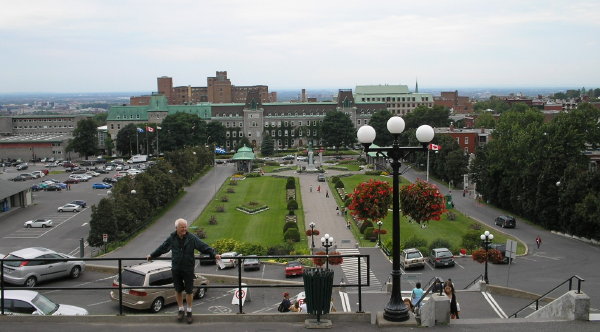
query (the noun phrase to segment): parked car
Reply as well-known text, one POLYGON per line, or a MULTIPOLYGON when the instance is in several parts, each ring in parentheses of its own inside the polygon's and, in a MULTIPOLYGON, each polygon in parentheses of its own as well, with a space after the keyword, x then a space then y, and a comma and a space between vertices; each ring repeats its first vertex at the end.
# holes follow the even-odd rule
POLYGON ((287 155, 283 157, 282 156, 282 160, 293 160, 296 158, 292 155, 287 155))
POLYGON ((40 191, 38 190, 43 190, 43 187, 39 184, 34 184, 33 186, 32 184, 31 190, 35 192, 40 191))
MULTIPOLYGON (((149 310, 154 313, 158 312, 166 305, 176 302, 175 293, 173 290, 173 282, 170 261, 152 261, 124 268, 121 275, 123 287, 137 287, 135 288, 122 290, 122 302, 124 306, 134 309, 143 310, 149 310), (143 288, 149 286, 164 286, 169 288, 153 289, 143 288)), ((205 296, 209 282, 207 279, 198 273, 195 273, 194 282, 194 298, 199 299, 205 296)), ((110 291, 111 300, 118 303, 119 299, 118 289, 110 291)), ((119 287, 118 274, 113 281, 112 287, 119 287)))
POLYGON ((304 266, 298 261, 291 261, 286 264, 285 269, 285 277, 287 278, 293 276, 303 275, 304 266))
POLYGON ((112 186, 111 184, 103 183, 94 183, 92 186, 93 189, 108 189, 112 188, 112 186))
POLYGON ((16 166, 16 169, 19 171, 28 169, 28 164, 26 163, 21 163, 16 166))
POLYGON ((299 156, 295 158, 297 159, 295 160, 300 161, 308 161, 308 157, 304 156, 299 156))
MULTIPOLYGON (((228 258, 231 257, 236 257, 240 255, 236 252, 227 252, 222 254, 221 255, 221 259, 224 266, 223 268, 231 267, 232 268, 236 267, 238 263, 237 259, 228 258)), ((220 267, 219 265, 219 269, 223 269, 220 267)))
POLYGON ((3 302, 5 314, 10 315, 50 315, 54 316, 63 315, 69 316, 84 315, 88 315, 88 311, 84 308, 63 304, 57 304, 45 296, 35 291, 25 290, 5 290, 3 302))
POLYGON ((415 248, 409 248, 402 251, 400 259, 400 263, 404 269, 420 267, 425 267, 425 258, 419 250, 415 248))
POLYGON ((107 165, 106 164, 105 169, 107 172, 112 171, 114 167, 111 165, 107 165))
POLYGON ((325 175, 323 174, 319 174, 317 177, 318 182, 325 182, 326 180, 325 175))
POLYGON ((256 270, 260 270, 261 265, 260 260, 255 256, 257 255, 248 255, 243 261, 243 267, 244 271, 256 270))
POLYGON ((31 220, 27 221, 24 223, 24 227, 29 228, 42 228, 51 227, 53 224, 52 220, 48 219, 34 219, 36 220, 31 220))
POLYGON ((78 165, 70 162, 65 162, 61 165, 65 168, 73 168, 78 167, 78 165))
POLYGON ((498 216, 495 220, 495 225, 501 226, 503 228, 515 228, 516 226, 516 219, 512 216, 507 216, 501 215, 503 216, 498 216))
POLYGON ((52 168, 54 167, 58 167, 58 164, 55 162, 51 162, 53 163, 47 163, 43 166, 46 167, 52 168))
POLYGON ((16 261, 4 261, 4 281, 11 284, 24 285, 28 287, 35 287, 39 282, 64 277, 78 278, 85 269, 85 262, 78 260, 56 260, 61 259, 75 258, 46 248, 38 247, 32 247, 15 251, 9 254, 5 259, 19 259, 16 261))
MULTIPOLYGON (((489 261, 493 263, 508 264, 509 262, 509 258, 507 257, 506 256, 506 245, 503 243, 490 243, 489 246, 489 250, 494 249, 500 251, 500 252, 502 256, 502 260, 499 262, 492 262, 491 260, 489 261)), ((513 260, 511 259, 510 259, 511 262, 513 260)))
POLYGON ((89 170, 91 171, 87 171, 85 174, 89 175, 93 177, 97 177, 101 174, 100 173, 93 171, 89 170))
POLYGON ((77 212, 81 211, 81 206, 74 204, 69 203, 62 206, 58 207, 58 212, 77 212))
POLYGON ((38 178, 42 177, 46 175, 47 174, 42 171, 34 171, 30 173, 37 178, 38 178))
POLYGON ((15 177, 10 179, 12 181, 18 182, 20 181, 24 181, 30 178, 24 176, 21 174, 20 174, 15 177))
POLYGON ((87 204, 85 201, 81 200, 77 200, 73 201, 69 204, 75 204, 81 206, 82 208, 86 208, 87 204))
POLYGON ((46 191, 61 191, 62 189, 62 187, 60 185, 56 184, 50 184, 52 185, 48 185, 43 189, 46 191))
POLYGON ((455 264, 454 257, 452 253, 449 249, 445 248, 436 248, 431 250, 429 258, 430 263, 432 264, 434 268, 441 266, 445 267, 448 266, 454 266, 455 264))
POLYGON ((64 181, 65 184, 76 184, 80 182, 78 179, 73 178, 69 178, 64 181))
POLYGON ((104 177, 106 178, 103 178, 102 182, 105 183, 112 183, 110 184, 118 182, 118 180, 113 178, 108 177, 104 177))
POLYGON ((200 254, 199 259, 200 265, 214 265, 216 264, 216 260, 215 258, 211 258, 209 254, 200 254))

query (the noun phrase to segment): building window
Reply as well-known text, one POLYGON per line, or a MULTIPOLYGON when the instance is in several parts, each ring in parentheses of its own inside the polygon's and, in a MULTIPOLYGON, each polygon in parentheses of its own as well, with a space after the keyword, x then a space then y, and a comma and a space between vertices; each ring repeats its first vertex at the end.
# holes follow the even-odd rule
POLYGON ((275 130, 272 130, 271 132, 271 136, 274 137, 275 137, 275 130))
POLYGON ((248 133, 247 137, 251 137, 251 133, 249 130, 248 133))
POLYGON ((310 136, 310 129, 307 129, 306 131, 306 135, 309 136, 310 136))
POLYGON ((301 120, 300 122, 299 120, 299 126, 302 126, 303 125, 301 120))
POLYGON ((465 145, 469 144, 469 138, 467 137, 464 138, 464 143, 465 145))
POLYGON ((252 127, 256 127, 257 125, 255 121, 252 122, 252 127))
POLYGON ((243 127, 243 123, 241 122, 239 122, 239 127, 242 128, 243 127))
POLYGON ((226 133, 226 137, 230 137, 230 133, 228 130, 226 133))
POLYGON ((357 120, 357 125, 361 125, 361 120, 359 120, 361 119, 357 120))
POLYGON ((284 130, 284 136, 288 136, 288 130, 284 130))
POLYGON ((239 137, 243 137, 243 132, 241 131, 239 131, 239 137))

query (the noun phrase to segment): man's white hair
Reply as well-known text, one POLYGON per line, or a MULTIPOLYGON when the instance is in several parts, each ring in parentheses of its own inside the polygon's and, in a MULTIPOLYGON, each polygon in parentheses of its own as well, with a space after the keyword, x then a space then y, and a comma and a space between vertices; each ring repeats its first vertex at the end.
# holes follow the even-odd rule
POLYGON ((183 219, 184 218, 180 218, 175 221, 175 227, 177 228, 179 224, 183 224, 187 226, 188 224, 187 220, 183 219))

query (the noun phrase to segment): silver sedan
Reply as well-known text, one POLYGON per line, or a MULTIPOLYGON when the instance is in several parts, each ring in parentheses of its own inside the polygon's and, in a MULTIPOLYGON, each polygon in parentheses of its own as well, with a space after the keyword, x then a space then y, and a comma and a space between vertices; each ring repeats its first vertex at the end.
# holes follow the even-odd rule
POLYGON ((24 223, 24 227, 29 228, 42 228, 51 227, 53 224, 52 220, 48 219, 34 219, 36 220, 31 220, 27 221, 24 223))

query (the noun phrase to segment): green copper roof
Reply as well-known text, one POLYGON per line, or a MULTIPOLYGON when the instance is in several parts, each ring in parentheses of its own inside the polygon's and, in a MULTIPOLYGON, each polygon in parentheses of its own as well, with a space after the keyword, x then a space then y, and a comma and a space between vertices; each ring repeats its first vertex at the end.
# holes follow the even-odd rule
POLYGON ((410 92, 407 85, 361 85, 360 86, 356 86, 355 90, 355 94, 376 94, 374 95, 381 94, 409 94, 410 92))
POLYGON ((232 160, 254 160, 255 158, 255 154, 253 153, 251 148, 247 147, 244 145, 243 147, 239 148, 235 154, 233 155, 232 160))
POLYGON ((182 112, 187 113, 194 114, 203 119, 211 119, 211 104, 205 103, 193 105, 168 105, 167 98, 163 95, 152 95, 150 101, 149 105, 139 106, 112 106, 108 112, 107 121, 120 121, 118 120, 129 121, 135 120, 138 121, 148 121, 148 112, 168 112, 169 115, 182 112))

